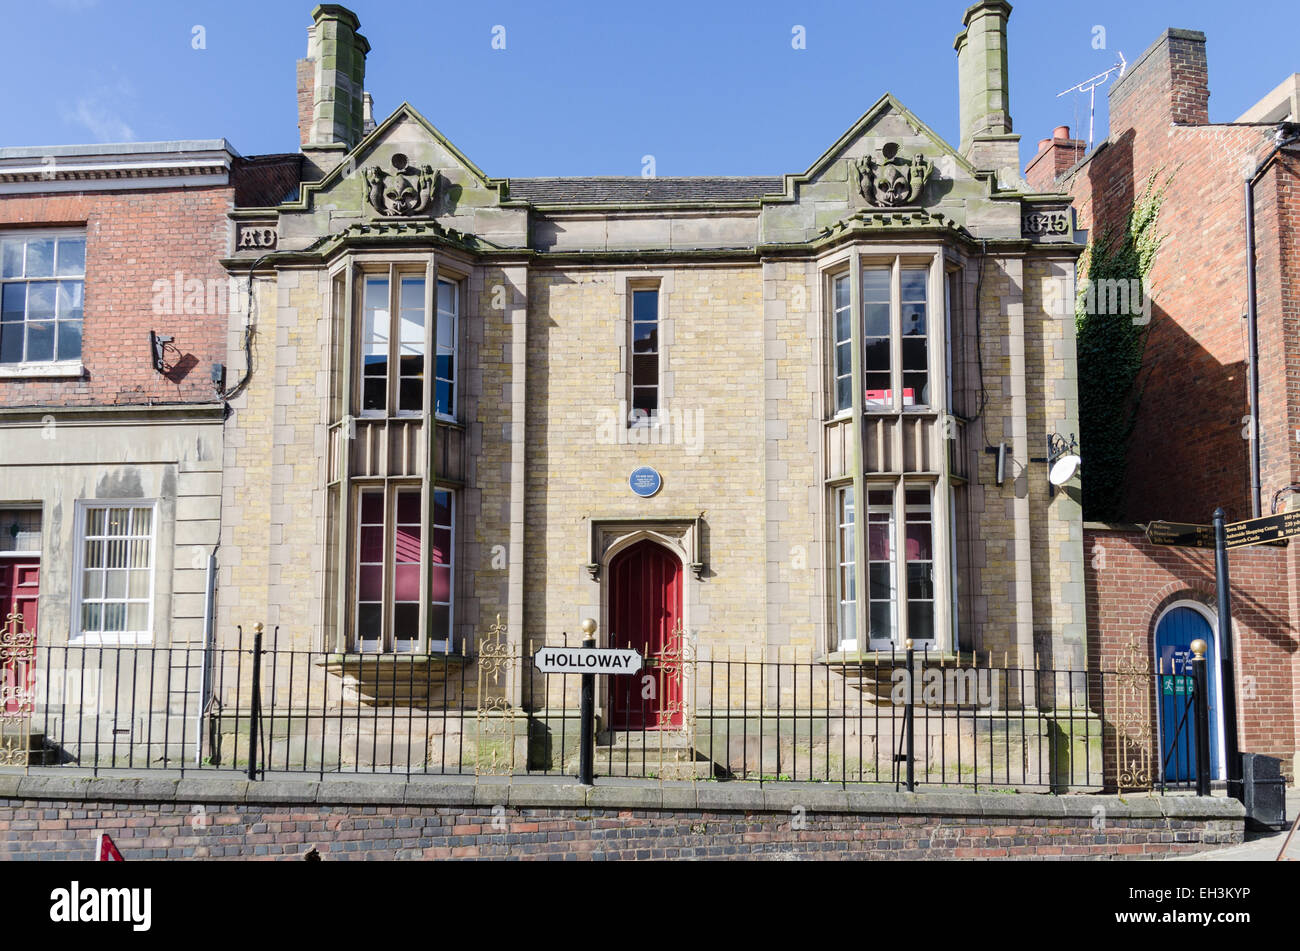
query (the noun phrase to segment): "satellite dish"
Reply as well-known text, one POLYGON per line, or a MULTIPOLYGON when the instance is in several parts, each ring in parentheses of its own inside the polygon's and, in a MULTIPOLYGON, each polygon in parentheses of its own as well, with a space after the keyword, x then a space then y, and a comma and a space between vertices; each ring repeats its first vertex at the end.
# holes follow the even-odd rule
POLYGON ((1052 466, 1049 473, 1049 482, 1055 486, 1061 486, 1070 480, 1078 471, 1081 465, 1081 459, 1077 454, 1068 453, 1057 460, 1052 466))

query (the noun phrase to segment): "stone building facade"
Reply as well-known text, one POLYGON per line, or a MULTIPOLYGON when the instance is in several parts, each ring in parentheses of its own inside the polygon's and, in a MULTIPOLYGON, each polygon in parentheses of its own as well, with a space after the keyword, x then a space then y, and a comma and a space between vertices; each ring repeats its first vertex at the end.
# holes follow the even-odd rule
MULTIPOLYGON (((1073 327, 1060 308, 1080 251, 1062 195, 1036 194, 1020 179, 1008 105, 1005 34, 1010 5, 995 0, 970 7, 957 43, 963 143, 949 145, 893 97, 885 94, 804 172, 755 178, 494 178, 478 168, 410 104, 373 123, 363 88, 368 44, 349 10, 317 7, 298 81, 304 180, 294 201, 234 210, 235 243, 223 262, 233 276, 252 275, 256 301, 249 385, 231 401, 226 431, 217 631, 258 620, 278 629, 279 644, 339 656, 443 653, 467 658, 498 617, 517 647, 577 636, 581 618, 597 618, 601 643, 658 650, 678 622, 705 653, 746 652, 845 662, 912 642, 940 654, 977 651, 1024 664, 1085 665, 1082 520, 1075 486, 1053 491, 1044 465, 1050 435, 1078 432, 1073 327), (655 489, 641 497, 629 480, 641 468, 655 489)), ((242 367, 243 319, 230 326, 229 364, 242 367)))

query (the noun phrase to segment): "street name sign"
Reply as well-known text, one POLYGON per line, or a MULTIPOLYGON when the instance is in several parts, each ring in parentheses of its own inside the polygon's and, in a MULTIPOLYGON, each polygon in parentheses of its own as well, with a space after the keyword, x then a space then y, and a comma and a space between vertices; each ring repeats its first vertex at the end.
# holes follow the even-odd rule
POLYGON ((1225 528, 1225 542, 1228 549, 1270 543, 1278 543, 1290 538, 1300 536, 1300 510, 1227 524, 1225 528))
POLYGON ((643 658, 637 651, 629 649, 613 649, 558 647, 543 647, 534 654, 534 665, 539 672, 570 674, 574 673, 619 675, 634 673, 641 669, 643 658))
POLYGON ((1214 530, 1212 525, 1158 521, 1148 523, 1146 531, 1147 538, 1150 544, 1188 547, 1215 548, 1214 530))

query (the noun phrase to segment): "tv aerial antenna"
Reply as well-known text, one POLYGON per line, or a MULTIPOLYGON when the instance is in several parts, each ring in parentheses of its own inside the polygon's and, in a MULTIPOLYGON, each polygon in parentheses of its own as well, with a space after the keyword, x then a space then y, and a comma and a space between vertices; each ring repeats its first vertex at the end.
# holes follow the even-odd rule
POLYGON ((1118 72, 1120 78, 1126 70, 1127 64, 1122 52, 1118 52, 1119 62, 1109 69, 1075 85, 1058 94, 1057 99, 1073 92, 1088 92, 1090 96, 1088 150, 1091 151, 1094 137, 1095 92, 1098 86, 1102 85, 1110 79, 1112 73, 1118 72))

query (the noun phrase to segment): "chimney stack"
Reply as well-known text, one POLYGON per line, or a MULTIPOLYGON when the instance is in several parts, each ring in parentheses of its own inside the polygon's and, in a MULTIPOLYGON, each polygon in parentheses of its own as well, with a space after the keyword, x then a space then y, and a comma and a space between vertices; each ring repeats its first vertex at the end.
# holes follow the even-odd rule
POLYGON ((1007 23, 1012 7, 1004 0, 982 0, 967 9, 963 19, 964 28, 954 42, 958 63, 960 111, 960 151, 970 157, 977 138, 1009 135, 1012 131, 1009 102, 1007 43, 1007 23))
POLYGON ((313 23, 308 29, 308 46, 306 59, 298 61, 298 91, 300 139, 302 151, 325 174, 341 161, 343 155, 359 143, 363 135, 363 101, 366 55, 370 49, 368 41, 358 32, 359 20, 353 12, 337 4, 320 4, 312 11, 313 23))
POLYGON ((1208 124, 1208 105, 1209 93, 1205 34, 1198 31, 1169 28, 1110 86, 1108 93, 1110 137, 1116 138, 1130 129, 1145 131, 1161 129, 1171 124, 1194 125, 1208 124))
POLYGON ((1069 126, 1058 126, 1053 132, 1052 138, 1039 140, 1039 152, 1026 167, 1024 177, 1035 192, 1044 193, 1055 191, 1057 179, 1086 156, 1087 143, 1082 140, 1071 138, 1069 126))

